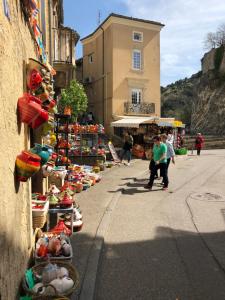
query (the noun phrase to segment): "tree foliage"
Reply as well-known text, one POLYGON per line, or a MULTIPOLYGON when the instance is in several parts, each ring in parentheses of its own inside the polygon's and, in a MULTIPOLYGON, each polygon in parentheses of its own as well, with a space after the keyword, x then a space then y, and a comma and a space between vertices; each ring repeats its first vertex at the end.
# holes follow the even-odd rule
POLYGON ((71 80, 69 87, 65 88, 67 89, 62 89, 61 96, 61 98, 59 102, 60 110, 62 111, 67 106, 71 107, 72 111, 72 119, 76 119, 79 114, 86 111, 88 102, 87 96, 84 89, 83 85, 79 83, 75 80, 71 80))
POLYGON ((207 34, 204 40, 204 47, 206 50, 210 50, 217 47, 224 46, 225 44, 225 22, 218 27, 218 28, 216 32, 211 32, 207 33, 207 34))
POLYGON ((222 62, 224 54, 224 47, 223 45, 218 48, 216 50, 214 58, 214 63, 215 69, 217 72, 220 68, 220 66, 222 62))

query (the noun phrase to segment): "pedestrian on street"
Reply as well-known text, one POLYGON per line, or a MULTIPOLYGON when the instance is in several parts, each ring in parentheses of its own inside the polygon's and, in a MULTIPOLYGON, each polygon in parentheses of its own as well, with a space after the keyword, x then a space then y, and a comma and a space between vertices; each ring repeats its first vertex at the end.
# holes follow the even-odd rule
POLYGON ((152 172, 151 172, 149 181, 146 187, 145 188, 152 190, 153 182, 154 184, 155 175, 157 172, 159 168, 163 179, 163 190, 167 190, 168 188, 167 166, 167 145, 163 143, 162 144, 161 137, 159 136, 155 136, 153 139, 154 143, 153 150, 153 159, 155 164, 153 167, 152 172))
POLYGON ((198 133, 195 140, 195 147, 197 151, 197 155, 200 155, 201 150, 204 144, 204 139, 202 135, 200 134, 202 133, 198 133))
MULTIPOLYGON (((167 148, 167 179, 168 177, 168 169, 171 161, 172 159, 172 163, 175 164, 175 154, 173 144, 171 144, 170 140, 169 142, 167 138, 168 138, 166 134, 162 134, 161 137, 163 143, 166 144, 167 148)), ((163 184, 164 184, 163 180, 162 183, 163 184)), ((169 183, 169 178, 168 181, 169 183)))
POLYGON ((173 130, 171 129, 168 130, 167 141, 173 145, 174 141, 174 139, 173 130))
POLYGON ((94 124, 94 119, 95 121, 94 116, 92 112, 89 112, 87 115, 87 119, 88 125, 90 125, 94 124))
POLYGON ((124 143, 120 159, 121 159, 121 163, 122 162, 124 157, 127 157, 128 163, 127 162, 128 167, 130 164, 132 153, 131 153, 133 146, 133 138, 130 132, 126 132, 124 138, 124 143))

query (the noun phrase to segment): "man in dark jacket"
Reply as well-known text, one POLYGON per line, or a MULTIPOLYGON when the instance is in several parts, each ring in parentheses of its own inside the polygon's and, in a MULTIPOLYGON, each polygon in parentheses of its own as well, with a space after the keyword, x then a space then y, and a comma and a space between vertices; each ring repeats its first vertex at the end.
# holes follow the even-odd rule
POLYGON ((124 143, 121 155, 121 162, 125 156, 127 156, 128 164, 127 162, 128 167, 130 164, 132 153, 131 153, 133 146, 133 138, 130 132, 126 132, 125 135, 124 139, 124 143))

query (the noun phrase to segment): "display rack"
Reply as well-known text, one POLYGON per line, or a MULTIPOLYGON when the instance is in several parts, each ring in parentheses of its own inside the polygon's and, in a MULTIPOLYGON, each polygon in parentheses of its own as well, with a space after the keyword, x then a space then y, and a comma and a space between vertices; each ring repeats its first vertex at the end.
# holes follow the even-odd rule
POLYGON ((75 163, 88 164, 92 165, 96 164, 96 161, 99 160, 105 161, 105 156, 101 154, 98 154, 99 146, 99 141, 100 137, 103 141, 106 134, 102 133, 88 132, 82 132, 84 133, 71 134, 71 139, 73 140, 72 144, 73 144, 72 148, 69 152, 69 157, 71 161, 75 163), (85 152, 85 147, 89 148, 91 150, 89 151, 85 152), (93 153, 93 148, 95 148, 95 150, 93 153))
POLYGON ((68 169, 69 163, 68 164, 69 154, 69 148, 67 147, 59 147, 60 135, 66 142, 68 146, 69 139, 68 137, 69 133, 68 130, 71 117, 70 115, 56 114, 55 115, 55 120, 56 124, 55 128, 56 140, 57 143, 55 147, 55 150, 58 156, 57 160, 56 161, 56 166, 66 166, 66 169, 68 169), (63 156, 67 158, 67 162, 65 163, 60 161, 59 158, 60 154, 60 150, 65 150, 65 154, 63 156), (64 126, 64 130, 60 130, 60 126, 64 126))

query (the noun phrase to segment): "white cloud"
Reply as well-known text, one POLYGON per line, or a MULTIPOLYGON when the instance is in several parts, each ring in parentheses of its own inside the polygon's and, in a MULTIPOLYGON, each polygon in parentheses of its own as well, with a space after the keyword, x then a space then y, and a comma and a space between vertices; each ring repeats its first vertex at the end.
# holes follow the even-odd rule
POLYGON ((180 0, 158 0, 157 2, 153 0, 121 0, 127 7, 128 15, 135 17, 158 21, 166 25, 161 32, 161 84, 165 85, 171 82, 182 78, 187 77, 200 70, 200 61, 204 53, 203 40, 208 32, 215 32, 220 24, 225 23, 225 1, 217 0, 211 1, 213 0, 188 0, 184 1, 180 0))

